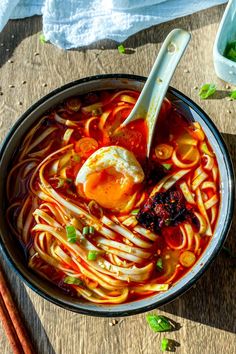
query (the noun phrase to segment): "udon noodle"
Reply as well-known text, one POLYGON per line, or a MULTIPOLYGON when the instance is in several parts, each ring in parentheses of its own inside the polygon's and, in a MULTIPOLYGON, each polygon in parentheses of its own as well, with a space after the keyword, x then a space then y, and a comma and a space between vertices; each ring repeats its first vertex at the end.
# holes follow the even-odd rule
POLYGON ((213 235, 218 215, 220 197, 219 190, 219 173, 216 157, 199 123, 188 121, 169 100, 165 100, 159 117, 150 160, 146 161, 146 148, 147 128, 143 119, 137 120, 124 128, 120 127, 137 100, 139 93, 132 90, 94 92, 70 98, 47 113, 29 130, 12 162, 7 181, 7 196, 8 200, 7 219, 11 230, 26 250, 30 268, 71 295, 78 296, 95 303, 117 304, 142 298, 166 291, 190 270, 204 251, 213 235))

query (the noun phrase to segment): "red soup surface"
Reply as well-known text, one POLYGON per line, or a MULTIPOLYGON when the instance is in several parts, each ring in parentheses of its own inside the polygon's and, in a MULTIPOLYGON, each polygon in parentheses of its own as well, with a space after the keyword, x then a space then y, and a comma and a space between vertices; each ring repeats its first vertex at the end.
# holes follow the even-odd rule
POLYGON ((129 115, 140 93, 132 90, 111 90, 94 92, 84 95, 69 98, 43 116, 29 131, 13 161, 8 175, 7 186, 8 203, 7 216, 9 226, 26 251, 30 268, 68 293, 95 303, 121 303, 135 300, 166 291, 190 270, 197 261, 213 236, 217 220, 220 200, 219 185, 219 172, 216 157, 199 123, 190 123, 169 100, 165 99, 159 116, 150 159, 146 162, 147 127, 144 119, 140 119, 124 127, 120 125, 129 115))

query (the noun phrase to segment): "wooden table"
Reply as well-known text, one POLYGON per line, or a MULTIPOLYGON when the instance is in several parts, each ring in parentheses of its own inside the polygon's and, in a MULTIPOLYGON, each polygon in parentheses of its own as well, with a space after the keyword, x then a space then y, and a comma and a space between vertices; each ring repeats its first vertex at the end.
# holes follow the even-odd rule
MULTIPOLYGON (((0 84, 2 93, 0 97, 0 131, 1 140, 19 116, 34 102, 53 89, 73 80, 95 74, 112 73, 128 73, 144 75, 148 74, 163 40, 170 30, 179 26, 192 32, 192 41, 175 74, 172 85, 192 98, 207 112, 223 134, 233 158, 236 163, 236 102, 230 102, 225 98, 230 87, 216 77, 213 66, 212 53, 213 44, 219 22, 223 14, 224 6, 219 6, 196 14, 148 29, 130 37, 123 45, 130 49, 130 54, 122 55, 118 53, 116 44, 110 41, 105 41, 91 48, 67 52, 49 44, 40 44, 39 37, 41 26, 41 18, 37 17, 16 21, 11 21, 0 35, 0 84), (196 88, 207 82, 215 82, 219 91, 215 98, 200 102, 196 88)), ((117 325, 111 326, 112 319, 87 317, 64 310, 44 300, 26 287, 5 264, 5 268, 15 298, 39 354, 61 353, 66 354, 159 354, 162 335, 153 333, 146 323, 145 314, 119 319, 117 325)), ((179 330, 168 334, 169 338, 175 339, 181 345, 176 349, 176 353, 197 354, 236 353, 236 278, 235 263, 222 251, 215 262, 194 287, 180 298, 154 312, 165 314, 182 325, 179 330)), ((0 353, 9 354, 11 350, 2 328, 0 326, 0 353)), ((235 239, 236 222, 234 222, 226 244, 236 252, 235 239)))

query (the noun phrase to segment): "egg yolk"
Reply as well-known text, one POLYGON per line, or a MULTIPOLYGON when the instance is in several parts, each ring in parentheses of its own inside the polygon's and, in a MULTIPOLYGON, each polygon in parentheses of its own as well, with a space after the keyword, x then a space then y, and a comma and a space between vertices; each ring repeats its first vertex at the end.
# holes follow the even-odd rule
POLYGON ((116 171, 114 167, 110 167, 101 171, 92 173, 87 177, 86 181, 83 186, 83 191, 86 197, 89 199, 95 200, 98 204, 105 208, 116 210, 120 210, 124 208, 129 199, 132 194, 133 184, 134 184, 133 179, 128 176, 126 176, 121 173, 116 171))

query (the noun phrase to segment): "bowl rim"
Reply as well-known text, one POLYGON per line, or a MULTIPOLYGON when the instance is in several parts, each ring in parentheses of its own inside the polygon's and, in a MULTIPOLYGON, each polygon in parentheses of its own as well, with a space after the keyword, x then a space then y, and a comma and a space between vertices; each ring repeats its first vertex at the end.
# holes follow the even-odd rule
MULTIPOLYGON (((104 311, 103 308, 97 310, 91 309, 78 308, 78 304, 75 306, 72 302, 70 305, 61 299, 57 299, 41 290, 32 283, 31 279, 27 278, 18 268, 16 262, 11 257, 0 236, 0 249, 8 265, 29 288, 45 299, 56 305, 68 310, 82 314, 98 317, 123 317, 143 313, 164 305, 172 301, 190 289, 195 282, 202 276, 219 253, 229 232, 233 217, 235 188, 234 183, 234 172, 232 162, 225 143, 217 128, 206 113, 193 101, 181 92, 169 85, 168 92, 180 99, 196 112, 207 125, 213 133, 225 156, 225 161, 228 174, 229 186, 229 197, 228 208, 229 212, 225 221, 220 240, 215 246, 212 253, 203 266, 193 277, 193 278, 182 287, 174 293, 159 301, 155 301, 151 304, 145 305, 138 308, 118 311, 114 309, 115 310, 104 311)), ((70 82, 53 90, 31 105, 17 120, 7 134, 0 147, 0 163, 3 154, 11 137, 22 122, 26 119, 28 115, 44 102, 67 89, 78 85, 84 83, 97 80, 110 79, 127 79, 132 81, 145 82, 148 77, 130 74, 123 74, 105 74, 90 76, 70 82)))

